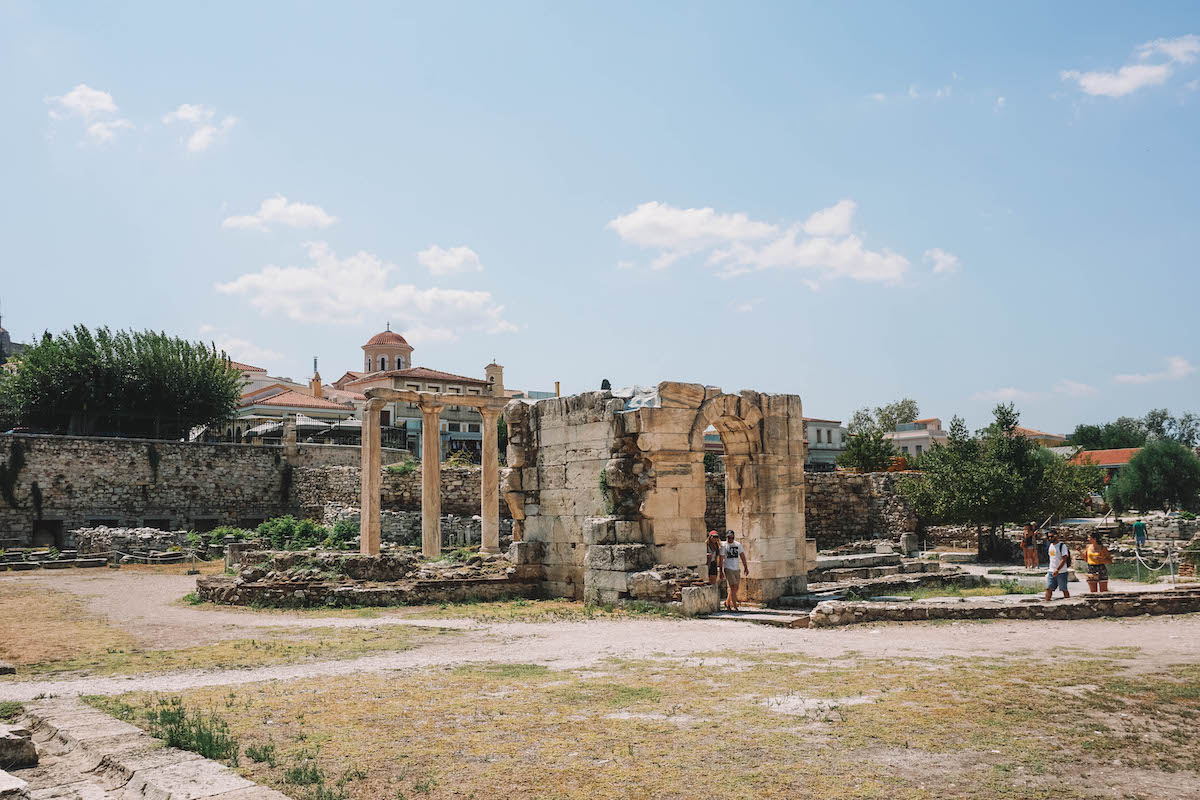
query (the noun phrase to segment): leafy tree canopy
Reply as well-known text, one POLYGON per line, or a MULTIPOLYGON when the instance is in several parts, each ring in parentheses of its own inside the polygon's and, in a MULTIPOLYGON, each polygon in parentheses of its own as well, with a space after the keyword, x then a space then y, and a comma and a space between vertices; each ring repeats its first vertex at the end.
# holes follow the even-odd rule
POLYGON ((838 465, 857 468, 860 472, 874 472, 888 469, 896 453, 891 441, 884 437, 883 431, 876 429, 850 435, 846 440, 845 449, 838 459, 838 465))
MULTIPOLYGON (((1028 438, 1014 434, 1020 417, 1012 404, 1000 404, 993 409, 994 421, 975 438, 970 436, 963 421, 957 417, 952 420, 945 445, 936 445, 926 452, 921 460, 922 477, 903 479, 898 488, 910 501, 919 517, 927 521, 987 525, 993 533, 1000 524, 1072 513, 1082 508, 1084 499, 1102 480, 1099 469, 1091 466, 1074 466, 1028 438)), ((980 550, 987 550, 985 539, 980 537, 980 550)))
POLYGON ((1200 505, 1200 460, 1189 447, 1169 439, 1158 439, 1147 444, 1120 470, 1109 486, 1107 494, 1110 504, 1119 511, 1136 508, 1143 510, 1180 507, 1190 510, 1200 505))
POLYGON ((242 375, 217 348, 150 331, 132 332, 98 328, 94 333, 80 324, 56 337, 46 333, 41 341, 26 349, 15 372, 0 379, 0 405, 21 424, 41 429, 87 435, 101 433, 162 438, 183 438, 196 426, 224 421, 234 414, 242 389, 242 375))
POLYGON ((1188 447, 1194 447, 1200 439, 1200 417, 1190 411, 1177 417, 1173 416, 1165 409, 1151 409, 1143 418, 1121 417, 1114 421, 1100 424, 1079 424, 1068 438, 1068 443, 1089 450, 1143 447, 1148 441, 1163 440, 1174 441, 1188 447))
POLYGON ((895 430, 897 425, 915 421, 920 414, 919 407, 916 401, 910 398, 902 398, 901 400, 876 408, 872 411, 866 408, 860 409, 853 414, 849 423, 848 430, 851 435, 870 431, 890 432, 895 430))

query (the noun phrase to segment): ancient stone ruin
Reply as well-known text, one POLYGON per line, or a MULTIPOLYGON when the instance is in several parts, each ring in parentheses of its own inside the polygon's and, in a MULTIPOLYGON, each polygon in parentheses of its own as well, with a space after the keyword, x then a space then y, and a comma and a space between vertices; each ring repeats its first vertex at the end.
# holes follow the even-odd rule
MULTIPOLYGON (((514 562, 541 564, 547 594, 595 601, 610 601, 631 597, 633 575, 659 565, 701 570, 705 563, 705 514, 704 433, 712 427, 721 435, 726 461, 726 522, 744 544, 750 565, 743 589, 749 599, 763 601, 804 591, 808 568, 816 553, 805 541, 805 441, 800 397, 745 391, 735 395, 698 384, 662 382, 654 390, 602 391, 529 403, 511 400, 503 410, 509 433, 507 475, 502 489, 513 520, 514 562)), ((476 405, 484 416, 484 466, 497 464, 494 434, 496 399, 369 389, 363 427, 362 553, 379 554, 378 411, 385 401, 416 402, 426 413, 425 428, 436 431, 437 412, 445 404, 476 405)), ((429 458, 423 464, 424 554, 433 558, 440 548, 438 463, 429 458)), ((484 491, 482 504, 484 552, 497 545, 496 507, 484 491)), ((497 485, 484 474, 483 486, 497 485)))

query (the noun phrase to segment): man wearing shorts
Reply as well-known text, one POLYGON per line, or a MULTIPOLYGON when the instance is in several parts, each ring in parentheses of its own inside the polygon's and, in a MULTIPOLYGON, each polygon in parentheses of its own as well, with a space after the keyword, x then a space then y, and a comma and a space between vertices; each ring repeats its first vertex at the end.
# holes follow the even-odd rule
POLYGON ((720 561, 722 569, 728 588, 726 610, 733 611, 738 611, 738 592, 742 575, 748 576, 748 564, 743 547, 735 539, 735 534, 733 530, 728 530, 726 534, 726 541, 720 546, 720 561))
POLYGON ((1147 542, 1147 526, 1140 518, 1133 524, 1132 529, 1136 546, 1141 547, 1145 546, 1147 542))
POLYGON ((1070 597, 1068 589, 1069 566, 1068 562, 1069 552, 1066 544, 1060 541, 1060 537, 1057 530, 1051 529, 1048 534, 1048 541, 1049 569, 1046 580, 1045 601, 1050 601, 1055 589, 1062 591, 1064 599, 1070 597))

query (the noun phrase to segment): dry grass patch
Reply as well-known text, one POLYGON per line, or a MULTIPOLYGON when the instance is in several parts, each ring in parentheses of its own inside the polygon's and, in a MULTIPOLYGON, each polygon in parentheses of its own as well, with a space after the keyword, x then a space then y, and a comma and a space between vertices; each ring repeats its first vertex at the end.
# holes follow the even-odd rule
POLYGON ((562 599, 535 600, 515 599, 506 601, 454 603, 448 603, 437 606, 414 607, 412 617, 424 619, 453 619, 464 618, 487 622, 528 622, 573 621, 653 616, 671 617, 679 615, 662 605, 640 602, 596 605, 562 599))
POLYGON ((81 600, 72 594, 38 586, 0 583, 0 660, 8 661, 19 668, 49 663, 100 658, 109 653, 134 647, 134 638, 86 611, 81 600))
MULTIPOLYGON (((1049 662, 1030 659, 816 660, 769 652, 753 658, 720 652, 704 667, 674 659, 611 660, 585 671, 551 671, 538 664, 468 664, 440 670, 269 683, 185 692, 187 705, 224 714, 238 740, 274 761, 242 759, 240 769, 249 776, 299 797, 308 796, 289 782, 287 769, 311 763, 326 775, 347 777, 341 789, 351 798, 476 797, 594 798, 599 797, 864 798, 1062 798, 1108 796, 1111 784, 1136 797, 1135 777, 1106 774, 1115 745, 1125 760, 1154 775, 1180 770, 1179 786, 1195 780, 1195 715, 1200 714, 1200 668, 1190 665, 1152 674, 1131 675, 1117 660, 1066 656, 1049 662), (1131 739, 1103 723, 1114 715, 1165 731, 1154 739, 1131 739), (1192 734, 1170 738, 1164 718, 1192 734), (1109 781, 1095 786, 1076 778, 1080 773, 1109 781)), ((152 696, 134 694, 120 700, 138 707, 157 702, 152 696)))

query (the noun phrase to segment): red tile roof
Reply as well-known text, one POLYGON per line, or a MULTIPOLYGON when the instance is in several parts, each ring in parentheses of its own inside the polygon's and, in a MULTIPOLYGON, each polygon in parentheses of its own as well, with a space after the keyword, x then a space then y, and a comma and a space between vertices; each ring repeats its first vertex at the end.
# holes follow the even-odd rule
POLYGON ((243 402, 242 407, 255 406, 272 406, 314 408, 344 411, 352 410, 349 406, 321 398, 295 390, 290 390, 262 399, 243 402))
POLYGON ((925 418, 921 419, 913 420, 913 424, 917 423, 921 423, 940 422, 940 418, 925 418))
POLYGON ((1033 438, 1040 437, 1048 437, 1065 439, 1065 436, 1058 434, 1052 434, 1034 429, 1018 426, 1014 428, 1014 432, 1020 435, 1033 438))
POLYGON ((367 398, 361 393, 333 388, 327 386, 322 389, 324 393, 336 400, 345 401, 354 400, 363 401, 367 398))
POLYGON ((467 383, 487 385, 488 381, 439 371, 423 367, 411 367, 403 369, 368 373, 357 379, 346 383, 350 385, 377 379, 395 377, 448 382, 467 383))
POLYGON ((230 366, 244 372, 258 372, 265 373, 267 369, 241 363, 236 361, 230 360, 230 366))
POLYGON ((405 339, 398 334, 389 330, 377 334, 370 339, 363 347, 383 345, 398 345, 409 346, 405 339))
POLYGON ((803 417, 803 421, 808 422, 824 423, 829 424, 840 425, 842 421, 838 420, 832 420, 815 418, 803 417))
POLYGON ((1088 463, 1107 467, 1125 465, 1141 448, 1116 448, 1118 449, 1094 450, 1082 451, 1074 456, 1071 460, 1072 464, 1080 465, 1088 463))

